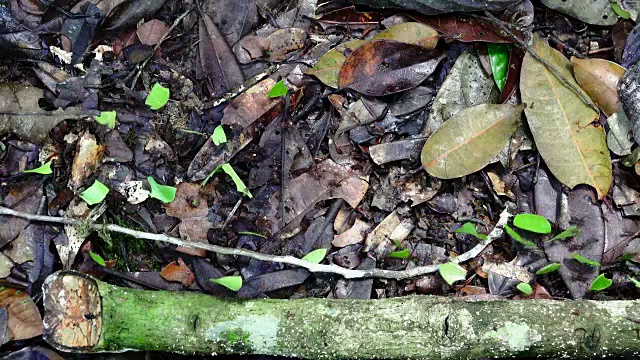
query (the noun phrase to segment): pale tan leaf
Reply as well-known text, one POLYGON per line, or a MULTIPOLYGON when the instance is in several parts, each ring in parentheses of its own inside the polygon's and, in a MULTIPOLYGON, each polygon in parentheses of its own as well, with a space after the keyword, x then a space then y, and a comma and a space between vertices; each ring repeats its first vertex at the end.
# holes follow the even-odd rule
MULTIPOLYGON (((523 61, 520 84, 522 99, 527 105, 525 112, 529 126, 534 137, 537 148, 551 171, 561 182, 572 188, 579 184, 586 184, 595 188, 600 199, 604 198, 609 190, 612 178, 612 166, 604 129, 595 125, 599 115, 588 105, 577 94, 530 54, 527 54, 523 61)), ((536 36, 532 47, 537 54, 559 70, 566 80, 577 86, 572 75, 571 62, 536 36)))
POLYGON ((609 117, 620 110, 621 106, 617 90, 618 81, 624 74, 626 70, 616 63, 602 59, 579 59, 572 56, 573 69, 575 78, 580 86, 609 117))
POLYGON ((524 106, 520 105, 505 105, 482 104, 461 111, 445 122, 426 142, 421 155, 422 164, 429 174, 437 178, 446 179, 461 177, 478 171, 490 163, 505 145, 516 129, 524 106))
POLYGON ((41 316, 37 307, 27 293, 21 290, 10 288, 5 288, 0 291, 0 308, 6 308, 8 313, 8 327, 13 334, 13 340, 22 340, 31 338, 42 334, 44 329, 41 316))

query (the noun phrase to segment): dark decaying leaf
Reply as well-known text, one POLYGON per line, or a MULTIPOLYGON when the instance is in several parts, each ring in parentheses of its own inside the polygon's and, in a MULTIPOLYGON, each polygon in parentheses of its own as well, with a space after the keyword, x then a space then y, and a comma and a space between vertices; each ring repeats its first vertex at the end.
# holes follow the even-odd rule
POLYGON ((258 11, 255 0, 218 0, 216 1, 204 1, 208 6, 203 6, 203 10, 207 13, 211 15, 213 21, 230 46, 234 44, 245 35, 250 32, 258 21, 258 11))
POLYGON ((199 24, 199 52, 198 56, 200 73, 205 79, 211 96, 218 97, 238 87, 243 84, 244 79, 242 71, 231 49, 223 37, 220 33, 212 20, 207 14, 203 14, 199 24))
MULTIPOLYGON (((429 17, 418 14, 412 14, 411 17, 419 21, 431 26, 441 33, 458 41, 465 42, 471 42, 478 41, 494 43, 512 43, 515 41, 511 37, 498 27, 489 21, 481 18, 474 18, 458 14, 429 17)), ((516 36, 524 39, 524 34, 518 30, 512 30, 516 36)))
POLYGON ((602 203, 601 208, 605 222, 605 242, 604 251, 602 259, 602 265, 609 265, 616 261, 617 258, 623 255, 627 246, 633 238, 633 234, 640 230, 640 226, 637 222, 622 216, 622 212, 614 208, 608 207, 602 203))
POLYGON ((621 65, 626 68, 629 68, 637 63, 640 58, 640 25, 636 25, 633 29, 629 34, 624 45, 624 49, 622 55, 622 60, 621 65))
POLYGON ((339 88, 350 88, 365 95, 376 96, 382 96, 408 90, 418 85, 432 74, 438 64, 445 57, 440 51, 427 49, 420 46, 386 40, 378 40, 363 45, 352 52, 347 58, 340 72, 339 88))
POLYGON ((112 31, 122 29, 136 24, 141 20, 149 17, 155 14, 164 4, 166 0, 142 0, 138 1, 127 1, 117 6, 109 15, 103 26, 104 30, 112 31))
POLYGON ((581 263, 574 259, 575 254, 598 262, 602 262, 605 243, 605 226, 600 207, 597 203, 596 195, 592 189, 584 186, 577 186, 568 196, 569 225, 580 227, 583 231, 577 236, 559 241, 552 241, 544 243, 544 250, 549 261, 558 263, 562 265, 559 271, 571 294, 575 298, 582 298, 588 290, 592 281, 598 276, 598 268, 581 263))
POLYGON ((292 286, 298 285, 304 282, 310 275, 309 270, 299 268, 297 269, 293 269, 278 271, 252 277, 249 279, 244 281, 242 288, 238 291, 238 296, 241 298, 247 298, 264 297, 264 293, 270 292, 292 286))
POLYGON ((395 8, 407 10, 415 10, 427 15, 432 15, 451 12, 463 12, 487 10, 501 10, 509 6, 519 3, 522 0, 486 0, 482 1, 474 0, 457 0, 453 1, 449 0, 351 0, 355 3, 365 5, 372 7, 389 8, 395 8))
POLYGON ((74 18, 66 18, 61 30, 61 34, 65 36, 69 42, 72 52, 72 58, 71 63, 76 64, 80 62, 85 52, 92 41, 101 22, 105 15, 94 3, 87 1, 78 9, 78 13, 85 16, 74 18))
POLYGON ((618 95, 624 111, 632 125, 634 137, 637 143, 640 139, 640 61, 627 70, 625 74, 618 83, 618 95))
POLYGON ((157 19, 153 19, 142 24, 136 31, 136 34, 141 42, 148 45, 155 45, 160 42, 170 27, 165 23, 157 19))

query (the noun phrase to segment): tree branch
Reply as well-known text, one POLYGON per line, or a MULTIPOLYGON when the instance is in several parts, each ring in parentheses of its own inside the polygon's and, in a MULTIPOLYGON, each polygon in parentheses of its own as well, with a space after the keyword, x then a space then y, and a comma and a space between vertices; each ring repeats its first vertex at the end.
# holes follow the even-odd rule
MULTIPOLYGON (((238 248, 230 248, 204 243, 193 242, 163 234, 156 234, 134 230, 113 224, 89 224, 90 228, 96 231, 107 231, 125 234, 136 238, 164 242, 179 246, 206 250, 219 254, 237 256, 243 256, 263 261, 282 263, 302 267, 314 273, 324 273, 340 275, 348 279, 371 278, 381 278, 401 280, 437 272, 440 265, 430 265, 399 271, 379 269, 361 270, 352 270, 333 265, 316 264, 290 256, 283 256, 264 254, 259 252, 238 248)), ((458 256, 448 259, 452 262, 461 263, 467 261, 479 255, 489 244, 503 235, 503 228, 512 215, 505 209, 501 214, 498 222, 486 240, 479 243, 469 251, 458 256)), ((30 214, 0 206, 0 215, 12 216, 32 221, 82 226, 84 222, 76 219, 30 214)))

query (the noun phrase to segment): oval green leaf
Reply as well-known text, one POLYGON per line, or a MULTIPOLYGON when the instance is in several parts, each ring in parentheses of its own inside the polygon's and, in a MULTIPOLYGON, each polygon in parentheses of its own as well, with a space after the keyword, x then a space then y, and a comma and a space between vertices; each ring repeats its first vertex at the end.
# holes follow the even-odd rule
POLYGON ((455 282, 460 280, 464 280, 466 277, 467 271, 459 265, 453 262, 449 262, 444 264, 439 265, 439 273, 448 284, 451 285, 455 282))
POLYGON ((163 185, 158 184, 152 176, 149 176, 147 179, 149 183, 151 188, 150 197, 157 199, 165 203, 169 203, 175 200, 176 193, 177 189, 175 187, 163 185))
POLYGON ((114 111, 102 111, 99 116, 95 117, 96 122, 103 125, 107 126, 107 127, 112 129, 115 127, 116 117, 116 112, 114 111))
POLYGON ((516 286, 517 289, 527 296, 532 294, 533 292, 533 290, 530 284, 522 282, 516 286))
MULTIPOLYGON (((527 104, 525 111, 528 123, 538 149, 552 173, 564 184, 572 188, 579 184, 586 184, 595 188, 601 200, 608 193, 612 180, 612 165, 609 151, 606 142, 606 135, 602 127, 595 127, 593 123, 599 119, 599 115, 579 96, 528 52, 523 61, 520 84, 522 101, 527 104)), ((573 77, 571 62, 559 52, 553 49, 536 35, 532 47, 537 54, 557 69, 574 87, 580 88, 573 77)))
POLYGON ((317 264, 321 262, 325 257, 327 253, 327 249, 321 248, 322 249, 317 249, 310 252, 303 257, 302 260, 317 264))
POLYGON ((606 289, 612 285, 612 279, 605 278, 605 274, 601 274, 593 281, 589 290, 594 291, 600 291, 606 289))
POLYGON ((339 77, 340 71, 346 59, 344 53, 347 49, 354 50, 368 41, 362 40, 352 40, 339 45, 322 56, 319 59, 314 67, 306 71, 306 74, 314 76, 326 85, 335 88, 339 88, 339 77))
POLYGON ((560 269, 561 265, 558 263, 551 263, 540 269, 534 274, 538 275, 542 275, 554 272, 560 269))
POLYGON ((505 146, 517 127, 524 105, 505 105, 482 104, 461 111, 448 120, 426 141, 421 154, 422 165, 430 175, 443 179, 458 178, 480 170, 490 163, 505 146))
POLYGON ((169 99, 170 94, 170 90, 157 83, 152 87, 152 88, 146 99, 145 104, 150 107, 150 109, 154 110, 158 110, 164 107, 167 103, 169 99))
POLYGON ((89 254, 92 259, 98 264, 104 267, 106 264, 104 260, 101 256, 97 254, 92 251, 89 251, 89 254))
POLYGON ((508 70, 510 51, 510 47, 505 44, 498 44, 490 43, 487 44, 490 63, 494 79, 499 89, 502 91, 506 82, 508 70))
POLYGON ((52 161, 49 161, 37 168, 32 169, 28 170, 25 170, 24 173, 35 173, 43 175, 47 175, 52 174, 52 168, 51 170, 52 161))
POLYGON ((509 226, 509 225, 505 224, 504 229, 507 234, 514 240, 520 243, 525 246, 530 247, 537 247, 537 244, 532 241, 529 240, 524 238, 509 226))
POLYGON ((518 214, 514 217, 513 221, 513 225, 521 229, 540 234, 547 234, 551 233, 551 225, 547 219, 541 216, 534 214, 524 213, 522 214, 518 214))
POLYGON ((109 191, 108 187, 107 187, 99 181, 95 180, 94 184, 81 193, 80 196, 88 205, 94 205, 102 202, 105 198, 109 191))
POLYGON ((269 90, 268 96, 269 98, 273 98, 284 97, 287 93, 288 92, 288 88, 285 84, 284 79, 279 81, 269 90))
POLYGON ((223 286, 233 291, 237 291, 242 287, 243 281, 241 276, 225 276, 227 277, 216 278, 218 279, 214 278, 209 279, 210 282, 223 286))

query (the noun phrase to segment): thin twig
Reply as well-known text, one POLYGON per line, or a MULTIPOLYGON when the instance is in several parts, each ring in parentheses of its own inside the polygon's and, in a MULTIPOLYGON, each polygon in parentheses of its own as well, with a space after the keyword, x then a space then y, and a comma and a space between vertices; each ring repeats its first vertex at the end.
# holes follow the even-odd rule
MULTIPOLYGON (((561 82, 572 90, 581 98, 581 100, 599 114, 600 112, 599 108, 593 103, 587 95, 585 95, 581 89, 572 83, 553 65, 540 56, 532 47, 516 35, 499 19, 489 12, 485 10, 485 14, 491 22, 498 26, 514 40, 518 45, 526 50, 535 59, 541 63, 558 78, 561 82)), ((477 17, 477 15, 471 15, 477 17)))
MULTIPOLYGON (((290 256, 281 256, 265 254, 240 248, 230 248, 204 243, 191 242, 163 234, 156 234, 134 230, 112 224, 91 224, 89 227, 97 231, 105 230, 129 235, 136 238, 163 242, 185 247, 207 250, 219 254, 235 256, 243 256, 263 261, 287 264, 302 267, 314 273, 324 273, 340 275, 348 279, 369 278, 383 278, 400 280, 437 272, 440 265, 428 265, 400 271, 378 269, 362 270, 352 270, 333 265, 316 264, 290 256)), ((512 215, 505 209, 502 213, 498 222, 486 240, 479 243, 469 251, 458 256, 448 260, 455 263, 461 263, 476 257, 491 243, 503 235, 503 228, 512 215)), ((0 215, 13 216, 33 221, 82 226, 83 221, 76 219, 29 214, 0 206, 0 215)))

